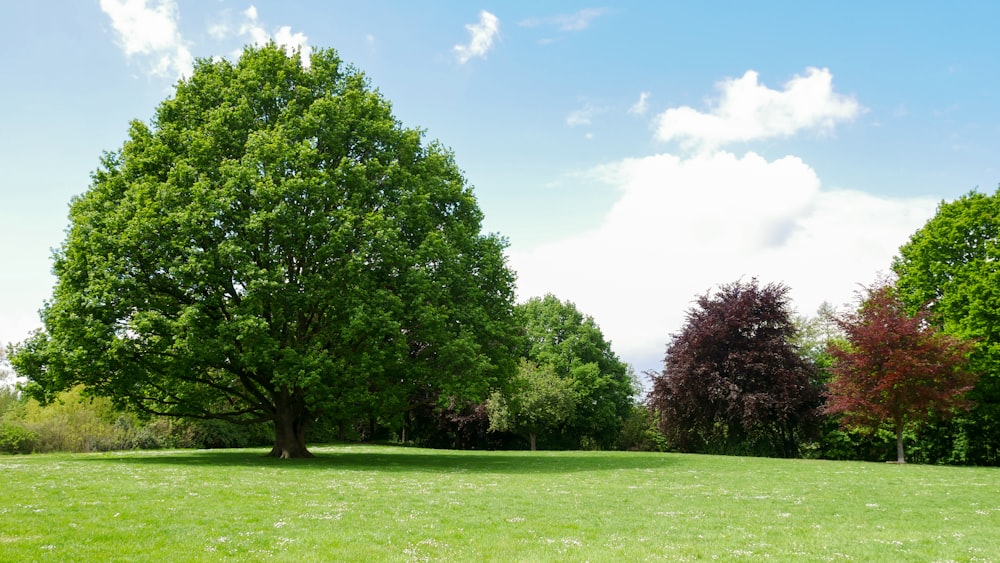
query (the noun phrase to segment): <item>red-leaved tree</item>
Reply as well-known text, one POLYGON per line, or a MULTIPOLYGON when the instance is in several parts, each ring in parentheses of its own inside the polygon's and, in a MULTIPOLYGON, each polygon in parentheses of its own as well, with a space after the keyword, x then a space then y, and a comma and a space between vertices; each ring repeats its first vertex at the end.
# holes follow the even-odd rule
POLYGON ((750 283, 739 282, 723 285, 714 293, 701 296, 687 314, 686 324, 680 333, 673 336, 668 348, 663 373, 651 373, 653 387, 648 398, 649 407, 659 414, 660 429, 674 448, 683 451, 788 456, 796 456, 799 442, 807 438, 818 414, 820 398, 815 366, 804 358, 792 343, 796 328, 791 319, 787 286, 780 284, 759 285, 754 278, 750 283))
POLYGON ((906 427, 924 422, 933 412, 946 414, 969 406, 962 396, 975 385, 978 375, 968 370, 967 359, 973 345, 938 331, 928 320, 928 311, 924 308, 911 316, 891 283, 885 281, 863 290, 858 311, 841 314, 835 320, 844 333, 844 340, 830 344, 829 351, 833 359, 833 378, 828 387, 827 413, 841 415, 842 426, 875 430, 886 423, 894 429, 897 440, 897 462, 905 463, 903 432, 906 427))

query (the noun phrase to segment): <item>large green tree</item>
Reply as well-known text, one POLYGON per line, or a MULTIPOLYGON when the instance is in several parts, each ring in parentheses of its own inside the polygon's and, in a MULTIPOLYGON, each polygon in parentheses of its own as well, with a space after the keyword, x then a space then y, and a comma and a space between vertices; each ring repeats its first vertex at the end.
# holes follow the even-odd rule
POLYGON ((306 429, 320 414, 346 419, 387 415, 406 407, 408 400, 433 388, 435 396, 484 400, 498 383, 514 373, 513 276, 505 264, 503 239, 481 233, 482 212, 450 152, 435 143, 423 143, 421 131, 403 127, 363 74, 343 63, 332 49, 315 51, 306 65, 274 44, 245 50, 237 63, 204 59, 157 109, 151 125, 134 120, 122 149, 105 155, 88 190, 72 202, 67 238, 55 255, 56 288, 42 314, 45 328, 20 346, 13 362, 39 398, 81 382, 92 392, 147 412, 177 416, 218 418, 245 423, 271 421, 275 428, 274 457, 307 457, 306 429))
POLYGON ((619 359, 593 318, 580 312, 572 302, 560 300, 552 294, 542 297, 535 297, 517 306, 517 318, 526 335, 522 356, 540 366, 550 365, 556 375, 570 381, 577 397, 576 408, 573 413, 559 428, 565 442, 574 447, 587 444, 608 449, 615 445, 625 420, 631 413, 637 391, 635 378, 630 366, 619 359))
POLYGON ((897 284, 900 296, 912 313, 927 305, 932 313, 931 320, 946 332, 962 339, 975 341, 977 345, 970 358, 971 369, 983 375, 968 397, 976 404, 973 409, 948 423, 940 421, 941 439, 950 443, 939 455, 945 461, 985 464, 1000 464, 1000 189, 991 195, 973 191, 952 202, 940 204, 936 214, 903 245, 892 267, 898 277, 897 284))

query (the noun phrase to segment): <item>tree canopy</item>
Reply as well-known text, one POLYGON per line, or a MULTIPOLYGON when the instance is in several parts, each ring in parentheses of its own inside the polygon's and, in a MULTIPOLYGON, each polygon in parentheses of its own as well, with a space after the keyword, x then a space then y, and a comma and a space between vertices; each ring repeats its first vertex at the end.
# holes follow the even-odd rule
POLYGON ((593 318, 580 312, 573 302, 559 300, 556 296, 550 294, 543 297, 535 297, 517 306, 516 316, 526 335, 521 356, 541 367, 550 366, 556 375, 569 381, 577 398, 576 407, 572 414, 559 428, 566 443, 576 447, 581 446, 581 440, 601 448, 611 448, 615 444, 625 420, 630 415, 637 390, 631 368, 616 355, 593 318))
POLYGON ((238 62, 200 59, 194 70, 158 108, 150 125, 133 120, 123 147, 104 156, 88 190, 72 202, 67 238, 55 255, 57 286, 42 315, 45 328, 19 347, 12 362, 31 382, 28 389, 41 399, 78 383, 123 405, 157 414, 274 423, 276 457, 308 456, 305 429, 321 414, 350 418, 396 412, 413 396, 434 389, 440 397, 456 396, 481 401, 514 370, 513 275, 505 265, 503 238, 481 234, 482 214, 451 153, 436 143, 423 143, 421 131, 403 127, 363 74, 342 62, 334 50, 315 50, 308 65, 274 45, 246 48, 238 62))
POLYGON ((942 428, 943 437, 953 443, 946 458, 967 463, 1000 464, 1000 188, 991 195, 973 191, 954 201, 940 204, 935 215, 903 245, 893 265, 900 297, 912 314, 926 306, 931 310, 929 321, 958 338, 975 341, 976 346, 970 357, 971 369, 983 375, 968 397, 976 404, 973 409, 942 428))
POLYGON ((539 366, 527 360, 522 360, 511 390, 506 393, 495 392, 486 404, 490 423, 490 430, 528 434, 531 451, 537 450, 537 435, 541 432, 556 428, 573 415, 578 403, 577 396, 574 392, 571 380, 560 377, 556 374, 552 363, 539 366))
POLYGON ((815 421, 820 401, 820 389, 815 377, 815 367, 790 343, 795 333, 788 302, 788 288, 781 284, 760 285, 755 279, 748 283, 739 281, 721 286, 716 292, 700 296, 688 312, 684 328, 669 342, 663 372, 651 374, 653 387, 648 399, 650 407, 659 413, 661 429, 673 446, 681 450, 790 456, 797 454, 797 444, 815 421))
POLYGON ((828 387, 827 413, 841 413, 844 426, 859 426, 875 430, 886 423, 894 430, 897 444, 897 462, 905 462, 903 434, 905 427, 923 422, 934 412, 947 414, 953 409, 967 405, 961 396, 972 388, 978 376, 966 369, 972 345, 942 332, 927 322, 928 310, 922 309, 913 315, 909 315, 894 286, 886 282, 865 289, 858 311, 837 317, 837 323, 845 335, 843 342, 834 341, 829 348, 833 361, 833 378, 828 387))

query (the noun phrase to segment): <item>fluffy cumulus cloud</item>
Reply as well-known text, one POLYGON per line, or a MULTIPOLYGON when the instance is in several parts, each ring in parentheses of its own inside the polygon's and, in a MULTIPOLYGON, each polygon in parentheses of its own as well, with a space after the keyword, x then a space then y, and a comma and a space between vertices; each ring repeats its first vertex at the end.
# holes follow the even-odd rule
POLYGON ((493 14, 484 10, 480 14, 479 22, 475 24, 469 24, 465 26, 470 35, 470 43, 454 45, 453 51, 459 63, 464 64, 473 58, 483 58, 492 47, 495 39, 499 32, 499 18, 493 14))
POLYGON ((679 141, 688 148, 712 149, 733 142, 745 142, 775 137, 789 137, 802 130, 825 132, 831 130, 836 123, 851 120, 861 114, 862 108, 854 98, 833 91, 832 75, 828 69, 809 68, 804 76, 796 76, 786 83, 782 90, 774 90, 760 83, 756 71, 747 71, 741 78, 724 80, 718 86, 721 93, 718 99, 713 101, 709 112, 702 112, 687 106, 669 109, 656 118, 656 137, 663 141, 679 141))
MULTIPOLYGON (((572 301, 597 320, 620 354, 638 370, 657 369, 670 336, 681 328, 693 299, 721 284, 756 277, 763 282, 783 282, 790 287, 794 306, 801 313, 812 314, 824 300, 838 306, 851 301, 859 283, 870 283, 880 271, 887 271, 899 246, 935 212, 936 200, 885 198, 843 189, 825 189, 815 171, 795 155, 771 161, 752 151, 741 154, 723 150, 706 150, 683 156, 665 153, 607 164, 589 171, 592 178, 614 185, 620 195, 599 228, 531 249, 513 249, 509 260, 519 276, 519 297, 524 298, 549 292, 572 301)), ((761 96, 758 88, 728 90, 725 107, 759 108, 761 96)), ((784 126, 781 131, 828 128, 829 119, 792 113, 796 126, 784 126)), ((690 138, 718 136, 718 126, 706 120, 704 130, 688 129, 690 138)), ((830 99, 828 95, 809 98, 815 100, 830 99)))
POLYGON ((243 20, 239 27, 238 36, 249 38, 254 45, 261 46, 266 44, 273 40, 276 44, 284 47, 286 52, 289 56, 298 51, 303 67, 309 67, 311 48, 308 44, 308 39, 306 35, 300 32, 292 33, 290 26, 280 26, 272 36, 260 22, 256 7, 252 5, 242 13, 243 20))
POLYGON ((146 0, 100 0, 100 6, 103 12, 108 15, 125 55, 130 58, 141 57, 150 74, 158 76, 180 77, 190 73, 193 66, 193 57, 177 26, 178 18, 177 6, 173 0, 164 0, 154 1, 148 5, 146 0))

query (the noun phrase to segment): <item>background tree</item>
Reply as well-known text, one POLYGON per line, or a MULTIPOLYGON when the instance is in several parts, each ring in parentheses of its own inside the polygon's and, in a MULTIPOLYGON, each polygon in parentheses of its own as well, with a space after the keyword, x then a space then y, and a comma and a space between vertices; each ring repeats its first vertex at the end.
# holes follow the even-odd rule
POLYGON ((750 283, 736 282, 722 286, 713 294, 701 295, 687 314, 686 323, 681 332, 674 336, 668 347, 663 372, 651 374, 653 387, 648 399, 650 407, 659 413, 661 429, 675 447, 683 451, 704 451, 789 456, 796 455, 798 444, 816 421, 820 398, 814 367, 791 343, 795 331, 790 314, 786 286, 779 284, 760 286, 755 278, 750 283))
POLYGON ((845 336, 844 342, 835 342, 829 349, 834 360, 833 367, 834 377, 828 387, 827 412, 841 414, 843 425, 875 429, 884 424, 889 424, 895 433, 898 463, 905 463, 903 433, 905 428, 925 421, 932 412, 948 413, 967 404, 960 397, 973 387, 977 376, 965 368, 972 345, 939 331, 927 322, 926 309, 910 316, 893 286, 887 282, 865 289, 858 312, 841 315, 837 321, 845 336))
POLYGON ((487 410, 490 422, 490 430, 495 431, 525 434, 529 439, 530 449, 535 452, 538 434, 555 428, 572 417, 577 406, 577 397, 571 381, 556 374, 551 364, 537 365, 527 360, 522 360, 511 391, 506 393, 495 392, 487 402, 487 410))
POLYGON ((484 400, 497 383, 513 372, 513 275, 505 265, 503 239, 481 233, 482 214, 452 155, 436 143, 423 144, 420 131, 404 128, 361 73, 341 62, 334 50, 315 50, 308 65, 273 44, 245 50, 237 63, 204 59, 158 108, 151 126, 134 120, 122 150, 105 155, 89 189, 71 204, 69 234, 54 259, 58 285, 42 315, 45 328, 18 348, 12 363, 31 380, 29 391, 43 399, 76 383, 133 408, 164 415, 223 419, 239 423, 271 422, 276 430, 272 456, 307 457, 306 430, 321 414, 342 413, 350 420, 399 412, 417 389, 434 388, 442 401, 451 396, 484 400))
POLYGON ((550 366, 555 374, 569 381, 577 398, 577 406, 572 416, 559 427, 564 443, 572 448, 587 445, 603 448, 614 447, 626 418, 630 415, 637 391, 634 374, 629 366, 618 358, 593 318, 580 312, 572 302, 560 300, 552 294, 541 298, 535 297, 517 306, 516 313, 519 324, 524 327, 526 337, 521 356, 540 366, 550 366))
POLYGON ((1000 189, 991 195, 972 192, 950 203, 941 202, 936 214, 901 247, 899 256, 893 264, 900 296, 912 314, 928 304, 932 314, 928 319, 945 332, 961 339, 976 341, 976 347, 970 357, 970 368, 983 375, 968 396, 975 404, 971 411, 956 416, 952 422, 931 420, 940 441, 947 443, 940 453, 943 461, 1000 465, 1000 189))

